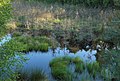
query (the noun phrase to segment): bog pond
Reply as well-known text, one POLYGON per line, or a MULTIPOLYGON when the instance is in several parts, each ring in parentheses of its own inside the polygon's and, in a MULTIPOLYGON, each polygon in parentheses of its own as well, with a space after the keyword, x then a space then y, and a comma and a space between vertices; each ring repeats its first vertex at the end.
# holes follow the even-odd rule
MULTIPOLYGON (((24 56, 27 57, 28 60, 25 62, 23 64, 22 70, 26 70, 30 71, 36 69, 41 69, 47 76, 50 81, 54 81, 55 80, 52 75, 51 72, 50 64, 49 63, 54 59, 57 57, 59 58, 60 57, 64 57, 68 56, 72 58, 78 57, 82 60, 84 64, 87 63, 91 63, 96 62, 96 57, 95 55, 97 54, 97 50, 94 50, 89 48, 87 51, 83 49, 81 50, 79 50, 75 53, 70 52, 69 48, 68 50, 67 47, 63 48, 57 47, 53 52, 53 50, 49 48, 47 52, 35 51, 31 51, 26 53, 24 56)), ((4 44, 6 42, 10 41, 12 38, 13 37, 9 34, 4 37, 2 39, 0 43, 0 46, 4 44)), ((75 65, 72 65, 72 64, 69 66, 70 67, 71 67, 71 69, 71 70, 75 70, 75 66, 74 68, 75 65), (71 66, 71 65, 73 66, 72 67, 71 66)), ((87 45, 86 47, 88 47, 87 45)))

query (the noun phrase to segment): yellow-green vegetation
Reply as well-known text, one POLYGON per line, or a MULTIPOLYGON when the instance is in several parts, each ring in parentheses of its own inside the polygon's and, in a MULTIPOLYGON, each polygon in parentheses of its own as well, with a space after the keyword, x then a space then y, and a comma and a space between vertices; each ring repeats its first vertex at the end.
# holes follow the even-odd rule
POLYGON ((13 71, 13 65, 15 68, 16 66, 16 71, 18 67, 19 68, 21 68, 23 61, 24 63, 27 59, 23 56, 22 52, 21 54, 20 52, 25 50, 27 46, 27 45, 24 44, 20 42, 16 41, 12 39, 11 41, 5 43, 4 45, 0 46, 0 67, 1 71, 0 69, 0 74, 1 78, 0 76, 0 81, 11 81, 15 80, 15 78, 19 75, 15 74, 17 73, 13 71), (19 58, 16 58, 17 55, 19 58))
POLYGON ((68 57, 64 56, 66 57, 58 57, 54 59, 50 62, 51 72, 54 78, 60 80, 64 80, 62 81, 66 80, 64 81, 69 81, 68 78, 73 81, 74 81, 74 78, 76 77, 72 76, 70 76, 71 74, 71 71, 68 71, 69 67, 67 67, 71 64, 75 64, 75 70, 72 74, 73 75, 75 74, 73 73, 79 73, 80 74, 86 71, 86 69, 87 69, 90 76, 90 77, 94 78, 97 77, 97 73, 99 75, 101 75, 100 71, 101 72, 100 66, 98 62, 88 63, 89 64, 83 63, 83 61, 78 57, 73 57, 75 58, 70 57, 66 56, 68 57))
POLYGON ((67 68, 68 66, 71 62, 71 58, 69 57, 59 57, 54 59, 50 62, 51 72, 52 74, 55 79, 66 81, 70 81, 68 80, 71 79, 71 75, 70 70, 69 72, 67 68))
POLYGON ((7 21, 11 18, 11 6, 10 1, 12 0, 3 0, 5 1, 1 0, 0 3, 0 19, 1 17, 0 22, 0 37, 4 36, 8 31, 6 25, 7 21))
POLYGON ((72 58, 74 59, 72 60, 74 64, 75 62, 75 72, 77 72, 81 73, 85 70, 85 66, 83 62, 79 57, 74 57, 76 58, 72 58))
MULTIPOLYGON (((25 50, 23 50, 23 52, 28 52, 29 51, 35 50, 35 51, 42 51, 45 52, 48 51, 48 49, 49 47, 53 47, 52 45, 53 45, 53 43, 54 43, 54 45, 56 45, 57 46, 57 43, 56 42, 52 42, 51 39, 45 36, 37 36, 37 37, 31 37, 31 36, 19 36, 19 37, 14 37, 12 40, 16 41, 16 42, 20 42, 22 45, 26 45, 26 47, 25 50)), ((54 47, 55 47, 55 46, 54 47)))
POLYGON ((73 63, 77 64, 78 63, 83 63, 83 61, 79 58, 81 57, 76 57, 72 59, 73 63))
POLYGON ((26 70, 23 70, 17 73, 20 75, 18 76, 17 81, 48 81, 46 74, 41 70, 39 69, 36 69, 32 70, 28 70, 30 71, 26 70))

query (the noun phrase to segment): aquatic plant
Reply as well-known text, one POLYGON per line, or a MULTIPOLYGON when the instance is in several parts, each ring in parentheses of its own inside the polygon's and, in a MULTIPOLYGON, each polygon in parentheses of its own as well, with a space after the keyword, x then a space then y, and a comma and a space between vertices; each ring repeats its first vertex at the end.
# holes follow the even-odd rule
POLYGON ((23 70, 25 71, 18 71, 18 76, 17 79, 16 77, 17 81, 28 81, 30 77, 29 78, 29 74, 27 70, 23 70))
POLYGON ((18 72, 19 76, 18 75, 17 81, 48 81, 47 78, 46 74, 41 70, 39 69, 33 69, 31 70, 23 70, 18 72))
POLYGON ((38 45, 38 49, 36 50, 44 51, 48 51, 48 47, 49 47, 48 43, 41 43, 38 45))
POLYGON ((54 59, 49 63, 50 67, 56 67, 61 66, 66 67, 70 62, 70 57, 64 56, 66 57, 58 57, 54 59))
POLYGON ((98 74, 100 70, 100 66, 98 62, 94 62, 92 63, 88 63, 87 65, 87 69, 89 73, 95 77, 97 74, 97 72, 98 74))
POLYGON ((51 71, 52 74, 55 79, 66 81, 70 81, 67 79, 71 79, 71 75, 69 74, 71 74, 67 67, 68 67, 69 63, 70 65, 70 59, 71 61, 70 57, 69 57, 65 56, 67 57, 61 57, 53 59, 50 63, 51 71))
POLYGON ((111 75, 112 75, 109 69, 102 68, 101 73, 101 75, 105 81, 109 81, 113 78, 112 77, 111 75))
POLYGON ((77 72, 82 73, 85 69, 85 65, 82 63, 76 63, 75 66, 75 72, 77 72))
POLYGON ((15 37, 13 38, 14 40, 23 44, 27 46, 25 50, 24 51, 26 52, 34 50, 37 51, 44 51, 42 52, 47 51, 48 51, 49 46, 50 47, 54 47, 52 45, 53 42, 50 41, 53 40, 48 37, 44 36, 38 36, 34 37, 30 36, 18 36, 20 37, 15 37))
POLYGON ((34 69, 36 70, 32 70, 30 77, 30 81, 48 81, 47 78, 46 74, 41 70, 39 69, 34 69))
POLYGON ((76 57, 72 59, 73 63, 77 64, 78 63, 83 63, 83 61, 79 58, 81 57, 76 57))

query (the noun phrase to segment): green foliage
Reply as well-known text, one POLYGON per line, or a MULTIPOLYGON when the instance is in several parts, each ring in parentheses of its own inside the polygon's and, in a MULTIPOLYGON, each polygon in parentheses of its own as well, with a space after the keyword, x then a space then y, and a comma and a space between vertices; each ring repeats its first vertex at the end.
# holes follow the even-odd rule
POLYGON ((39 69, 35 69, 31 70, 27 71, 29 70, 22 70, 18 72, 19 76, 18 75, 17 81, 48 81, 47 78, 46 74, 41 70, 39 69))
POLYGON ((1 77, 0 77, 0 81, 5 81, 10 80, 8 81, 13 81, 16 79, 14 78, 18 76, 15 71, 13 71, 13 66, 14 67, 16 68, 14 70, 17 70, 21 68, 19 67, 21 67, 23 62, 27 60, 23 55, 22 53, 19 53, 19 51, 23 51, 26 47, 27 46, 22 44, 22 43, 12 40, 6 43, 0 47, 0 76, 3 76, 1 77))
POLYGON ((54 44, 51 44, 56 42, 52 42, 50 38, 43 36, 38 36, 34 37, 28 36, 17 36, 19 37, 15 37, 14 40, 18 41, 16 42, 20 42, 28 47, 25 48, 25 50, 22 50, 26 52, 34 50, 37 51, 44 51, 42 52, 48 51, 49 46, 50 47, 54 47, 52 45, 54 44))
POLYGON ((3 35, 7 33, 7 29, 5 25, 7 21, 11 18, 11 6, 10 1, 12 0, 4 0, 0 1, 0 37, 3 36, 5 36, 3 35))
POLYGON ((83 63, 83 61, 78 57, 76 57, 72 59, 73 63, 76 63, 74 64, 79 63, 83 63))
POLYGON ((37 49, 43 51, 48 51, 48 47, 49 47, 48 43, 43 43, 39 44, 37 49))
POLYGON ((31 73, 30 80, 33 81, 47 81, 47 78, 45 74, 42 70, 36 69, 37 70, 33 70, 31 73))
POLYGON ((83 63, 76 63, 75 66, 76 64, 75 71, 81 73, 85 70, 85 67, 83 63))
POLYGON ((112 78, 110 70, 108 69, 103 68, 101 71, 101 75, 104 79, 106 81, 110 81, 112 78))
MULTIPOLYGON (((13 71, 13 67, 17 68, 14 70, 16 70, 21 67, 22 63, 22 62, 26 60, 22 55, 21 53, 18 53, 18 51, 24 50, 24 46, 20 45, 22 44, 18 42, 16 42, 13 40, 11 40, 11 41, 7 43, 0 47, 0 81, 15 81, 15 77, 19 76, 16 74, 17 73, 13 71), (18 56, 18 58, 15 57, 18 56)), ((10 5, 11 0, 0 0, 0 37, 7 33, 8 31, 7 32, 7 27, 5 25, 7 21, 11 18, 11 11, 12 7, 11 9, 11 3, 10 5)))
POLYGON ((64 81, 69 81, 71 79, 71 73, 70 72, 67 68, 70 63, 71 58, 69 57, 58 57, 60 58, 56 58, 54 59, 50 62, 51 72, 54 78, 60 80, 64 81), (69 80, 68 80, 68 79, 69 79, 69 80))
MULTIPOLYGON (((120 58, 119 60, 120 56, 120 50, 112 50, 108 51, 103 51, 99 54, 101 54, 101 57, 98 58, 101 59, 103 61, 102 65, 105 69, 105 70, 108 69, 109 73, 110 74, 111 72, 111 75, 108 76, 112 76, 110 77, 113 78, 117 81, 119 81, 120 79, 120 69, 119 71, 120 65, 120 58)), ((108 78, 109 79, 107 76, 106 79, 108 78)), ((103 71, 104 73, 104 69, 103 71)))
POLYGON ((98 73, 100 70, 100 66, 98 62, 95 62, 87 64, 87 68, 89 73, 93 75, 95 77, 98 73))

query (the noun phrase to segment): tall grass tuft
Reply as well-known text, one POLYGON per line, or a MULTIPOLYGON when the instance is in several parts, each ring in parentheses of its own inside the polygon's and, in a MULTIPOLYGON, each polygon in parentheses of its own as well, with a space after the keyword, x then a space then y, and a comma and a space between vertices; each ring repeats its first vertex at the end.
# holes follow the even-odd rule
POLYGON ((31 70, 27 71, 29 70, 23 70, 18 72, 19 76, 17 79, 17 81, 48 81, 46 74, 41 70, 39 69, 35 69, 31 70))

